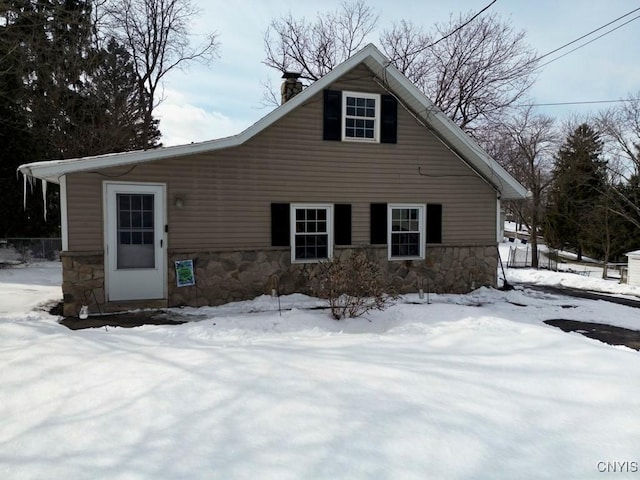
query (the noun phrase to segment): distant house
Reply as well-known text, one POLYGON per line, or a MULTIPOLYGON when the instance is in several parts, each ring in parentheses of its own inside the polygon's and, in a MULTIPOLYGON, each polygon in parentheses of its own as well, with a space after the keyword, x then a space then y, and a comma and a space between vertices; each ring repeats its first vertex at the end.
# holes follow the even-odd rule
POLYGON ((635 286, 640 286, 640 250, 636 250, 625 254, 628 258, 627 273, 627 284, 635 286))
POLYGON ((295 76, 284 79, 283 94, 288 101, 243 132, 235 136, 183 146, 21 165, 21 174, 61 185, 64 314, 74 316, 85 302, 92 311, 112 311, 139 306, 214 305, 267 293, 277 285, 280 293, 309 292, 316 263, 357 247, 365 247, 401 292, 414 292, 421 288, 439 292, 465 292, 482 285, 497 284, 497 240, 500 230, 500 200, 524 199, 526 190, 436 107, 371 44, 303 90, 295 76), (195 286, 177 286, 175 261, 194 260, 195 286))

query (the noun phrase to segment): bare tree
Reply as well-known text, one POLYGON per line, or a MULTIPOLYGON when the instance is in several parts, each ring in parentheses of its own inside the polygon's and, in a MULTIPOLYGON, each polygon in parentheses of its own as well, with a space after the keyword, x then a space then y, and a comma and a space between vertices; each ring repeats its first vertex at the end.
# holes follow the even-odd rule
POLYGON ((602 133, 605 144, 605 151, 608 158, 609 175, 612 179, 610 183, 613 200, 610 207, 611 211, 640 228, 640 204, 637 197, 640 174, 640 90, 634 95, 630 95, 618 106, 602 111, 597 117, 595 122, 598 128, 602 133))
POLYGON ((526 44, 524 31, 515 31, 509 23, 502 21, 498 15, 479 16, 469 13, 450 17, 448 23, 435 25, 431 31, 426 32, 411 22, 403 21, 382 33, 381 42, 386 54, 398 69, 420 88, 441 109, 463 129, 470 130, 480 122, 497 119, 524 96, 534 82, 537 64, 535 51, 526 44))
MULTIPOLYGON (((380 42, 386 54, 394 65, 423 91, 430 99, 462 128, 469 131, 483 121, 495 120, 524 96, 534 81, 537 64, 535 51, 526 44, 524 32, 515 30, 496 15, 483 16, 475 12, 451 17, 447 23, 435 25, 430 31, 404 20, 381 33, 380 42)), ((265 35, 266 65, 281 71, 296 71, 301 73, 301 78, 314 82, 361 48, 375 28, 379 17, 361 0, 350 3, 344 3, 335 12, 319 13, 314 21, 294 18, 291 14, 272 21, 265 35)))
POLYGON ((158 88, 166 74, 176 68, 182 67, 192 61, 211 62, 217 55, 219 46, 216 33, 209 33, 200 44, 194 47, 191 43, 190 22, 200 13, 189 0, 109 0, 106 10, 110 32, 120 43, 126 46, 132 56, 135 71, 138 81, 139 100, 145 113, 145 127, 143 135, 143 144, 149 147, 150 132, 153 128, 153 109, 162 101, 158 97, 158 88))
POLYGON ((372 9, 365 4, 364 0, 358 0, 352 3, 343 2, 336 11, 318 14, 314 22, 303 19, 295 19, 291 14, 272 21, 264 37, 266 55, 265 64, 282 72, 293 71, 300 73, 303 79, 314 81, 320 78, 361 48, 377 24, 378 17, 372 9))
POLYGON ((619 174, 628 179, 630 175, 640 175, 640 90, 634 96, 630 96, 618 106, 605 110, 599 114, 596 124, 611 147, 610 153, 624 160, 623 167, 619 174))
POLYGON ((553 153, 557 140, 553 118, 534 113, 531 106, 509 117, 502 123, 493 128, 492 141, 488 141, 487 149, 517 180, 531 192, 531 197, 523 202, 511 202, 510 207, 527 227, 530 233, 530 241, 532 249, 532 264, 533 268, 538 268, 537 241, 537 236, 543 220, 545 194, 552 181, 551 172, 553 164, 553 153))

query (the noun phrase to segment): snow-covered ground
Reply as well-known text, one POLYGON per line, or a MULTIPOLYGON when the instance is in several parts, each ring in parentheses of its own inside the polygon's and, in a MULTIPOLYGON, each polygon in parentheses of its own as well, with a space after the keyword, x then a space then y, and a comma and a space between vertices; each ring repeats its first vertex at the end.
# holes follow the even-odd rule
POLYGON ((0 321, 10 318, 23 319, 27 317, 41 318, 32 312, 37 306, 61 300, 62 296, 61 287, 62 282, 61 265, 58 261, 33 264, 21 264, 0 269, 0 321))
MULTIPOLYGON (((309 310, 320 301, 300 295, 282 297, 282 317, 270 296, 220 307, 184 310, 193 321, 182 325, 71 331, 57 323, 57 318, 33 307, 61 297, 59 263, 0 270, 0 478, 17 479, 562 479, 640 478, 640 353, 624 347, 614 347, 542 324, 542 320, 562 318, 615 324, 640 330, 640 310, 604 302, 557 296, 526 289, 505 292, 483 288, 466 295, 431 295, 429 304, 413 295, 405 297, 394 307, 367 317, 336 322, 324 310, 309 310)), ((509 270, 509 281, 566 282, 545 272, 509 270)), ((596 280, 573 274, 581 282, 596 280)))

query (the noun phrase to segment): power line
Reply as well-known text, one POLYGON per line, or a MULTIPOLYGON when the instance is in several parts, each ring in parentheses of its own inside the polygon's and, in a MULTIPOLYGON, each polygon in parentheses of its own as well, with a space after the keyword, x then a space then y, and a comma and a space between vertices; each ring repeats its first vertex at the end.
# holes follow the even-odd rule
MULTIPOLYGON (((640 9, 639 7, 611 21, 606 24, 599 27, 582 36, 567 43, 543 55, 538 57, 537 60, 540 60, 579 41, 608 26, 634 13, 640 9)), ((622 25, 621 26, 625 25, 626 23, 622 25)))
POLYGON ((468 25, 493 5, 498 0, 492 0, 491 2, 479 11, 474 15, 467 21, 439 39, 432 43, 425 46, 419 48, 412 52, 410 52, 406 55, 409 56, 414 55, 434 46, 441 42, 450 37, 468 25))
POLYGON ((639 101, 640 99, 620 99, 616 100, 602 100, 584 101, 562 102, 539 103, 523 104, 517 105, 522 107, 545 106, 554 106, 577 105, 596 104, 617 103, 632 102, 639 101))
POLYGON ((448 38, 460 30, 468 25, 493 5, 497 0, 493 0, 493 1, 479 11, 466 22, 458 27, 448 34, 442 37, 438 40, 427 46, 423 49, 429 48, 448 38))
MULTIPOLYGON (((553 59, 543 64, 538 66, 538 68, 541 68, 583 47, 603 37, 624 26, 640 18, 640 15, 635 17, 598 36, 591 40, 553 59)), ((538 59, 543 58, 542 56, 538 59)), ((640 11, 640 9, 635 9, 640 11)), ((565 48, 564 47, 559 48, 565 48)))

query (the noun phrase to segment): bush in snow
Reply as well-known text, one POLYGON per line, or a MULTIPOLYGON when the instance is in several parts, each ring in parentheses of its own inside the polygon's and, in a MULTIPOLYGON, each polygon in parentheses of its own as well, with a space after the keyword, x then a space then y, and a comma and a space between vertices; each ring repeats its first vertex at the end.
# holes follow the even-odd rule
POLYGON ((385 284, 378 264, 368 259, 365 251, 361 249, 333 258, 319 265, 320 296, 328 300, 332 316, 337 320, 347 317, 357 317, 363 315, 372 310, 383 310, 392 304, 398 296, 391 286, 385 284))

